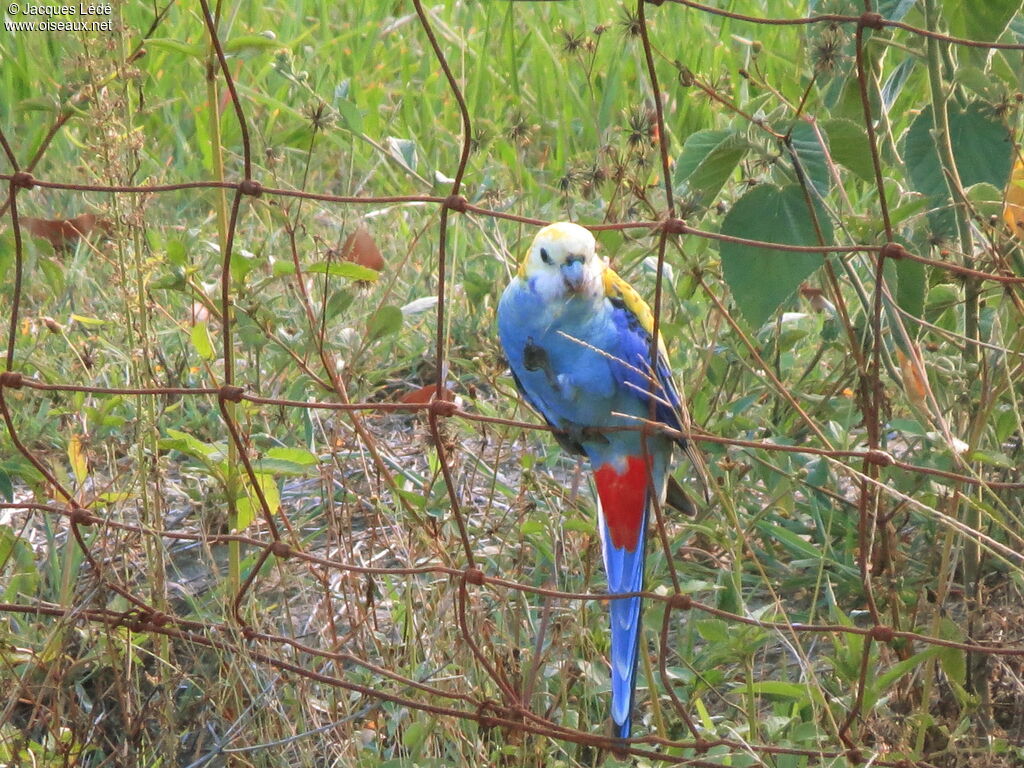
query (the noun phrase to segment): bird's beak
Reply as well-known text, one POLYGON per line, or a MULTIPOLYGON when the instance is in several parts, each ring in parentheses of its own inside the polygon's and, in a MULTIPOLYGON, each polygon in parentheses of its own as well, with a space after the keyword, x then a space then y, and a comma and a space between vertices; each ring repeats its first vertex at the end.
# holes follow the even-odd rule
POLYGON ((585 272, 583 260, 574 259, 562 265, 561 270, 563 279, 568 290, 573 293, 579 293, 583 288, 585 277, 585 272))

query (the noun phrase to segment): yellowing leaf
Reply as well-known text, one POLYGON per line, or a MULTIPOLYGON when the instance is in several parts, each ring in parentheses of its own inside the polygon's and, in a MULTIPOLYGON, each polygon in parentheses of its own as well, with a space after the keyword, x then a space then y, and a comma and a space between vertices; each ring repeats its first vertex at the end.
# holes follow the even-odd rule
POLYGON ((88 474, 88 464, 81 438, 77 434, 73 434, 70 439, 67 450, 67 454, 75 477, 78 483, 82 484, 85 480, 88 474))
POLYGON ((103 325, 105 321, 97 318, 89 317, 77 314, 72 314, 71 319, 84 325, 91 326, 98 326, 103 325))
MULTIPOLYGON (((263 517, 263 512, 258 495, 252 485, 247 479, 245 486, 246 496, 240 499, 236 504, 237 514, 236 530, 240 532, 244 530, 258 517, 263 517)), ((269 508, 271 514, 275 514, 280 507, 280 494, 274 475, 256 472, 255 477, 269 508)))
POLYGON ((209 360, 213 359, 214 353, 212 341, 207 322, 203 321, 198 321, 193 325, 190 336, 192 344, 201 358, 205 360, 209 360))
POLYGON ((927 410, 926 400, 929 389, 927 375, 921 363, 919 354, 907 355, 901 348, 897 347, 896 352, 904 387, 912 405, 922 410, 927 410))
POLYGON ((1013 233, 1019 236, 1024 235, 1024 158, 1018 156, 1012 171, 1010 180, 1006 190, 1003 217, 1007 225, 1013 233))

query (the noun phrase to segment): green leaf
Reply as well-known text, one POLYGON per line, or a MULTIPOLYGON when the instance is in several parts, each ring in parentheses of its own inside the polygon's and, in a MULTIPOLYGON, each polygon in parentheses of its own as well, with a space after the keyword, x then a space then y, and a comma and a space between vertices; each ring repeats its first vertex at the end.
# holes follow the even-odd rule
MULTIPOLYGON (((985 104, 976 101, 963 110, 950 109, 948 117, 951 145, 961 183, 965 188, 980 183, 987 183, 999 189, 1004 189, 1009 179, 1013 157, 1013 144, 1005 124, 993 116, 985 104)), ((930 204, 929 223, 934 234, 949 237, 955 234, 955 221, 952 214, 950 193, 942 167, 935 140, 932 107, 928 106, 916 119, 906 133, 904 155, 911 187, 928 198, 930 204)))
POLYGON ((917 59, 913 56, 908 55, 904 59, 889 76, 883 86, 881 92, 882 109, 886 112, 890 110, 901 92, 915 66, 917 59))
POLYGON ((164 50, 181 55, 198 59, 202 59, 206 50, 205 46, 194 44, 188 44, 176 39, 166 38, 150 38, 146 40, 146 49, 151 49, 164 50))
POLYGON ((361 113, 354 103, 348 100, 343 99, 337 101, 335 105, 346 127, 353 133, 362 133, 363 125, 363 121, 361 113))
POLYGON ((795 555, 805 557, 817 562, 822 559, 822 554, 817 546, 782 526, 763 522, 757 525, 768 541, 777 540, 795 555))
MULTIPOLYGON (((236 523, 236 531, 244 531, 256 517, 263 514, 262 506, 255 490, 246 476, 245 489, 246 495, 239 499, 236 505, 237 516, 236 523)), ((280 508, 280 493, 273 475, 260 472, 256 472, 255 477, 272 515, 280 508)))
POLYGON ((224 43, 224 51, 230 53, 237 53, 245 51, 272 49, 281 48, 281 43, 272 37, 261 34, 244 35, 233 38, 224 43))
MULTIPOLYGON (((724 276, 741 312, 752 326, 758 327, 768 320, 774 311, 795 292, 803 280, 822 264, 822 256, 816 253, 785 252, 767 247, 722 241, 720 249, 724 276)), ((781 244, 804 245, 820 245, 803 189, 797 184, 782 188, 762 184, 739 199, 722 222, 721 232, 726 235, 781 244)), ((817 217, 825 245, 832 244, 832 225, 822 210, 816 205, 817 217)))
POLYGON ((161 449, 174 449, 193 457, 205 460, 217 460, 222 452, 220 448, 214 445, 205 443, 187 433, 168 427, 167 432, 168 438, 161 439, 158 444, 161 449))
POLYGON ((890 666, 885 672, 879 675, 871 682, 870 689, 876 697, 888 689, 892 684, 924 662, 942 653, 939 646, 932 646, 890 666))
POLYGON ((721 644, 725 644, 729 642, 729 630, 727 624, 721 619, 713 618, 715 619, 704 619, 696 621, 695 626, 698 632, 704 640, 710 643, 721 644))
POLYGON ((205 360, 212 360, 214 356, 214 351, 211 337, 209 331, 208 325, 206 321, 197 321, 193 326, 190 334, 190 338, 193 346, 201 358, 205 360))
POLYGON ((821 139, 812 124, 801 121, 794 125, 790 133, 790 145, 799 162, 801 167, 809 182, 813 184, 819 194, 825 195, 829 192, 831 177, 827 152, 829 142, 822 129, 821 139))
POLYGON ((708 203, 716 197, 747 151, 749 144, 740 134, 730 130, 702 130, 692 134, 687 138, 682 151, 677 160, 673 173, 673 183, 677 186, 685 185, 685 189, 699 197, 702 202, 708 203))
POLYGON ((71 314, 71 318, 72 320, 87 326, 96 327, 104 325, 105 321, 100 319, 76 314, 71 314))
POLYGON ((748 693, 789 698, 800 701, 810 700, 812 697, 811 686, 804 684, 792 683, 781 681, 764 680, 754 682, 742 688, 734 690, 732 694, 748 693))
POLYGON ((896 293, 896 299, 898 306, 912 316, 920 318, 923 314, 927 274, 925 264, 906 258, 896 261, 895 266, 897 278, 896 293))
POLYGON ((379 272, 352 262, 320 262, 311 265, 305 270, 310 273, 325 274, 352 280, 375 282, 379 276, 379 272))
POLYGON ((6 603, 25 595, 31 595, 36 591, 40 577, 33 550, 29 542, 17 535, 11 527, 4 525, 0 527, 0 564, 5 570, 4 588, 0 596, 6 603))
POLYGON ((316 473, 319 460, 317 456, 309 451, 301 448, 281 447, 275 447, 270 449, 259 459, 252 464, 258 472, 278 475, 307 476, 316 473))
POLYGON ((314 454, 306 449, 287 447, 275 447, 269 449, 265 455, 269 458, 279 459, 306 466, 314 466, 319 464, 319 458, 314 454))
POLYGON ((395 333, 401 329, 403 316, 400 308, 392 305, 387 305, 382 307, 373 315, 369 319, 367 323, 367 336, 371 341, 395 333))
POLYGON ((14 494, 13 483, 8 473, 2 468, 0 468, 0 498, 4 499, 8 502, 13 502, 14 494))
POLYGON ((416 171, 418 161, 415 142, 411 140, 398 138, 389 136, 386 140, 386 145, 391 155, 401 163, 413 171, 416 171))
POLYGON ((881 0, 877 6, 878 12, 886 19, 898 21, 902 19, 915 4, 918 0, 881 0))
POLYGON ((965 0, 944 0, 942 7, 944 16, 948 23, 952 34, 959 37, 988 42, 995 41, 1002 35, 1011 19, 1021 6, 1021 0, 988 0, 965 2, 965 0))

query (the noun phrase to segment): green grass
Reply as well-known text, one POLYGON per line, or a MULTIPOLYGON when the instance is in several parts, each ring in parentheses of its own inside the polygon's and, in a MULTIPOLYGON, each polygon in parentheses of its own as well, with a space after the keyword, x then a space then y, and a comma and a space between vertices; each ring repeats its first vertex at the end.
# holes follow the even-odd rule
MULTIPOLYGON (((24 506, 62 501, 4 431, 0 435, 0 680, 0 764, 203 765, 225 759, 241 765, 657 765, 658 757, 621 758, 588 745, 432 713, 433 705, 492 715, 511 702, 459 629, 460 579, 441 572, 360 574, 345 568, 465 567, 468 561, 425 416, 236 403, 232 412, 284 540, 309 556, 261 560, 262 547, 217 539, 237 524, 249 538, 270 540, 259 502, 213 395, 97 395, 7 388, 3 393, 20 440, 99 522, 78 528, 100 571, 88 562, 61 513, 24 506), (131 611, 113 584, 174 618, 164 627, 112 626, 87 611, 131 611), (237 614, 260 635, 242 637, 234 614, 239 585, 248 583, 237 614)), ((803 446, 801 454, 703 442, 717 488, 702 516, 666 520, 669 557, 653 537, 648 588, 670 595, 673 569, 686 595, 725 613, 775 622, 873 626, 862 569, 866 561, 880 624, 932 637, 1021 648, 1022 492, 813 453, 864 450, 876 425, 880 448, 911 464, 988 481, 1021 482, 1022 292, 902 259, 886 269, 893 296, 876 301, 872 257, 835 254, 802 281, 823 291, 835 312, 791 295, 768 323, 753 322, 751 293, 783 281, 780 251, 731 278, 717 242, 689 235, 670 240, 662 327, 697 426, 711 436, 803 446), (872 405, 873 319, 881 312, 877 415, 872 405), (862 541, 860 501, 878 479, 862 541), (928 391, 915 387, 911 355, 921 355, 928 391)), ((666 604, 649 600, 644 623, 651 667, 641 671, 636 734, 675 741, 636 745, 669 760, 701 759, 715 765, 844 765, 844 735, 868 757, 942 766, 1014 766, 1024 745, 1021 657, 976 655, 904 639, 868 645, 862 635, 763 629, 703 611, 672 609, 665 647, 660 642, 666 604), (704 740, 729 739, 699 755, 671 697, 681 700, 704 740), (763 752, 759 744, 807 751, 799 756, 763 752)), ((659 219, 666 210, 643 46, 629 31, 634 5, 593 2, 440 4, 430 21, 467 100, 474 144, 461 193, 474 205, 521 216, 597 223, 659 219)), ((242 199, 231 259, 233 381, 250 393, 305 402, 391 402, 435 380, 435 309, 415 301, 437 295, 438 207, 414 202, 336 203, 266 195, 242 199), (344 241, 357 226, 366 226, 387 262, 377 281, 358 284, 338 263, 344 241)), ((253 177, 266 187, 347 196, 448 195, 462 145, 459 109, 409 2, 223 6, 219 28, 251 138, 253 177)), ((60 251, 27 233, 13 369, 44 383, 104 387, 218 387, 226 378, 219 284, 229 192, 111 193, 37 188, 18 192, 18 216, 57 220, 94 212, 113 225, 60 251)), ((799 128, 797 154, 839 245, 886 242, 853 64, 853 29, 754 26, 667 3, 646 8, 665 113, 664 141, 674 162, 695 131, 726 131, 737 152, 702 153, 703 174, 675 180, 678 211, 692 227, 760 239, 765 222, 727 216, 748 191, 803 178, 782 142, 799 102, 831 139, 828 155, 799 128), (686 83, 686 69, 720 98, 686 83)), ((68 115, 31 172, 40 180, 92 185, 150 185, 242 177, 242 135, 197 4, 173 4, 145 43, 153 8, 124 4, 117 33, 0 35, 0 129, 24 168, 61 114, 68 115)), ((865 46, 887 198, 899 241, 915 254, 1022 276, 1020 243, 1002 227, 1005 148, 971 140, 978 129, 1019 130, 1020 52, 929 51, 916 35, 874 32, 865 46), (938 98, 950 111, 981 105, 952 146, 972 204, 958 220, 922 184, 944 188, 943 159, 916 153, 906 136, 938 98)), ((601 593, 604 585, 588 478, 542 431, 442 418, 442 441, 477 566, 486 574, 534 588, 601 593)), ((467 586, 466 631, 491 669, 536 717, 595 736, 605 735, 609 693, 605 606, 489 585, 467 586)), ((450 385, 474 414, 536 421, 516 397, 494 334, 494 305, 534 231, 526 224, 454 213, 449 224, 445 355, 450 385)), ((598 234, 603 253, 646 296, 654 295, 657 237, 636 229, 598 234)), ((805 3, 740 0, 719 5, 742 13, 804 16, 805 3)), ((0 285, 12 286, 15 258, 11 214, 0 223, 0 285)), ((861 4, 835 1, 813 10, 860 14, 861 4)), ((923 1, 903 21, 927 26, 923 1)), ((1019 13, 1001 39, 1019 43, 1019 13)))

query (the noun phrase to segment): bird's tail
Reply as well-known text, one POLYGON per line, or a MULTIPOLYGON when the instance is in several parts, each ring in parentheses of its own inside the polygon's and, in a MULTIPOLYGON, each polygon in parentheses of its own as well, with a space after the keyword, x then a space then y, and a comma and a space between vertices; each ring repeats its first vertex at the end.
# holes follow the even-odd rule
MULTIPOLYGON (((641 457, 630 456, 622 462, 609 462, 596 467, 595 480, 599 503, 599 524, 610 599, 611 639, 611 670, 612 716, 617 737, 630 738, 631 718, 636 682, 642 607, 642 600, 638 597, 613 598, 618 594, 643 591, 646 531, 650 482, 647 462, 641 457)), ((664 469, 656 467, 653 488, 661 488, 664 476, 664 469)))

